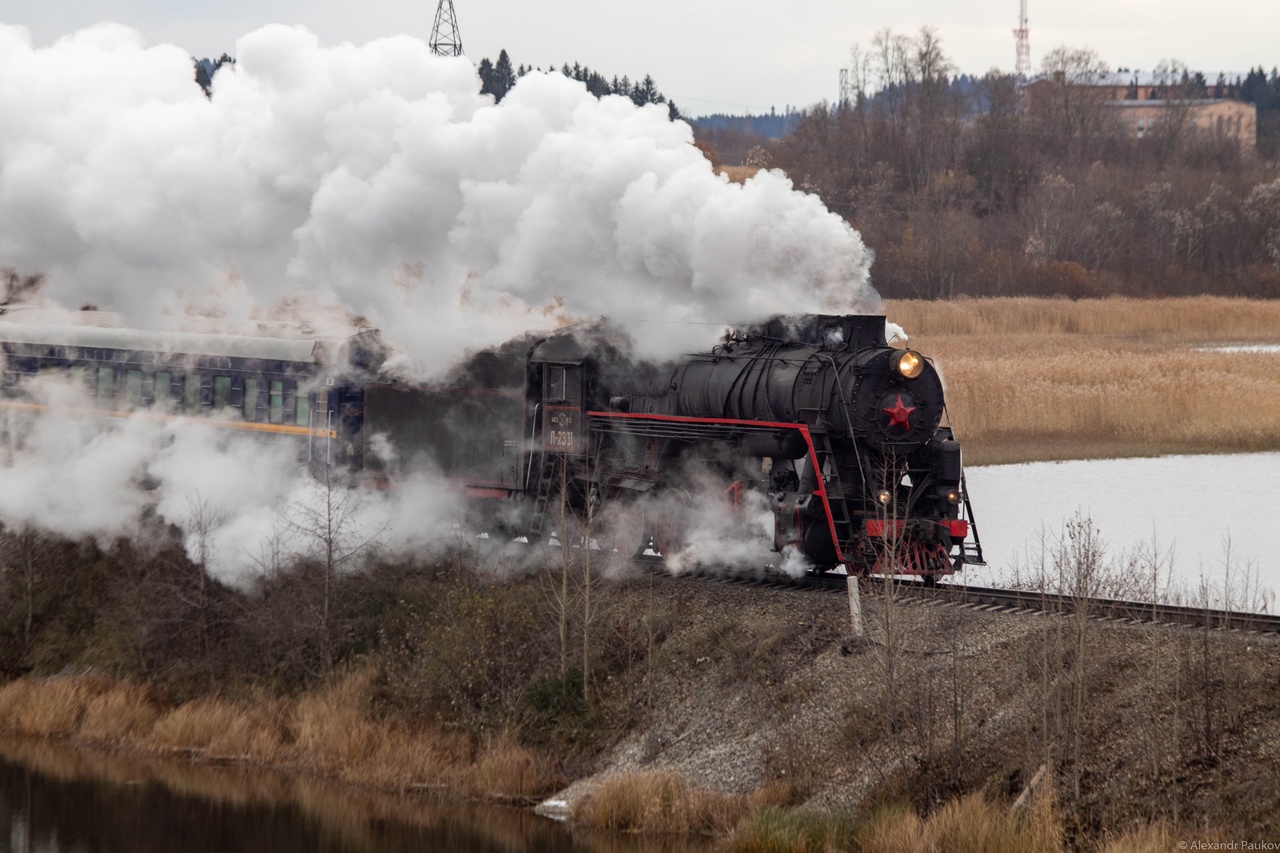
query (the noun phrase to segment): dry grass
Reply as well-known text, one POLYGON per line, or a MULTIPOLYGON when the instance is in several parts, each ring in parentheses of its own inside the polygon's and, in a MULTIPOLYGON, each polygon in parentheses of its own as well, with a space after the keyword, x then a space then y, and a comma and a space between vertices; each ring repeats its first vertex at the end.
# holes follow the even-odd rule
POLYGON ((78 734, 82 718, 91 702, 108 690, 110 682, 103 678, 92 676, 73 677, 62 676, 49 679, 35 681, 23 679, 9 684, 0 690, 0 727, 10 728, 33 736, 70 737, 78 734))
POLYGON ((234 704, 214 698, 189 701, 166 714, 154 725, 152 743, 161 748, 200 751, 209 750, 214 743, 223 739, 230 733, 242 732, 247 726, 243 710, 234 704))
POLYGON ((856 850, 874 853, 1022 853, 1028 851, 1047 853, 1066 850, 1060 816, 1050 798, 1043 798, 1027 813, 1011 817, 1004 806, 991 803, 977 794, 950 801, 925 818, 906 805, 880 809, 857 823, 841 813, 769 809, 754 814, 736 829, 730 841, 730 848, 741 853, 782 853, 786 851, 835 851, 856 850))
POLYGON ((370 722, 368 709, 372 670, 365 669, 348 674, 318 692, 301 697, 296 703, 292 723, 298 754, 322 772, 335 772, 367 761, 380 751, 382 733, 370 722))
POLYGON ((1272 450, 1280 446, 1280 353, 1233 354, 1195 348, 1210 344, 1280 342, 1280 303, 1204 298, 1147 301, 1127 299, 1083 301, 1016 299, 891 303, 888 316, 908 329, 912 344, 936 360, 947 381, 949 410, 971 465, 1036 460, 1272 450))
POLYGON ((595 828, 626 832, 707 833, 724 833, 736 825, 747 812, 747 798, 741 795, 727 794, 695 788, 678 775, 660 772, 644 772, 612 776, 602 781, 574 809, 573 817, 576 822, 595 828))
POLYGON ((284 724, 289 708, 288 702, 268 701, 249 705, 212 698, 191 701, 167 713, 156 722, 149 743, 160 748, 197 751, 215 759, 231 759, 264 764, 285 764, 290 757, 287 747, 290 737, 284 724))
POLYGON ((1051 336, 1107 336, 1169 339, 1184 343, 1251 342, 1280 342, 1280 302, 1203 296, 1199 297, 1160 299, 1119 298, 1096 300, 1072 300, 1023 297, 940 301, 900 300, 887 303, 888 318, 902 326, 914 337, 1051 336))
POLYGON ((1066 850, 1059 816, 1051 801, 1042 798, 1026 815, 1010 816, 1005 807, 990 802, 978 795, 971 795, 947 803, 926 818, 922 818, 909 808, 887 810, 877 815, 858 831, 859 849, 887 853, 932 853, 938 851, 961 853, 1021 853, 1028 851, 1047 853, 1066 850))
POLYGON ((737 827, 729 839, 728 848, 739 853, 791 853, 798 850, 807 853, 822 853, 853 850, 856 842, 856 824, 848 815, 799 809, 768 808, 752 814, 737 827))
POLYGON ((91 742, 112 743, 132 746, 143 742, 151 735, 162 713, 148 686, 136 682, 126 681, 112 686, 104 692, 92 698, 85 707, 76 735, 91 742))
POLYGON ((521 799, 533 797, 553 790, 564 781, 553 765, 545 756, 506 740, 501 740, 482 752, 475 766, 474 784, 478 791, 510 799, 521 799))
POLYGON ((117 749, 162 753, 181 751, 213 761, 235 761, 265 766, 290 766, 351 783, 383 789, 446 788, 470 795, 508 800, 532 797, 552 790, 564 780, 549 757, 504 740, 478 752, 468 737, 419 723, 373 719, 370 710, 374 674, 368 668, 350 672, 315 692, 290 700, 261 698, 240 703, 209 696, 168 709, 160 707, 147 687, 131 682, 115 683, 97 676, 20 679, 0 687, 0 729, 24 735, 65 738, 117 749))
POLYGON ((735 165, 737 166, 722 166, 718 169, 718 173, 726 176, 732 182, 740 184, 753 177, 759 171, 759 167, 735 165))

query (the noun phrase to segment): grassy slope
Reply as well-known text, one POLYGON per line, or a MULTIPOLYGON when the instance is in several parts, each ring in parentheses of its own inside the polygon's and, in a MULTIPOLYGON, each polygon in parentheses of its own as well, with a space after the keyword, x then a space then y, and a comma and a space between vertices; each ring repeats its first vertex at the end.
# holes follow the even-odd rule
MULTIPOLYGON (((480 739, 392 709, 393 662, 374 660, 303 695, 277 700, 197 698, 175 706, 148 689, 91 676, 15 682, 0 690, 0 726, 144 752, 193 751, 196 756, 277 765, 382 788, 442 785, 479 797, 548 793, 567 778, 578 819, 610 827, 730 831, 740 849, 778 849, 773 841, 817 834, 848 844, 876 830, 867 820, 891 803, 888 817, 922 838, 947 828, 911 822, 968 792, 982 797, 962 807, 979 823, 997 818, 1040 765, 1047 764, 1056 795, 1052 835, 1089 846, 1141 826, 1162 833, 1172 821, 1261 839, 1280 830, 1280 782, 1271 771, 1280 726, 1280 640, 1179 628, 1079 624, 1067 618, 1013 616, 867 599, 868 639, 850 641, 843 597, 702 583, 664 582, 599 587, 599 605, 679 615, 665 626, 649 660, 601 679, 591 709, 564 707, 529 730, 480 739), (573 738, 547 740, 548 729, 578 732, 573 738), (519 745, 521 739, 543 740, 541 749, 519 745)), ((537 580, 501 587, 516 596, 537 588, 537 580)))

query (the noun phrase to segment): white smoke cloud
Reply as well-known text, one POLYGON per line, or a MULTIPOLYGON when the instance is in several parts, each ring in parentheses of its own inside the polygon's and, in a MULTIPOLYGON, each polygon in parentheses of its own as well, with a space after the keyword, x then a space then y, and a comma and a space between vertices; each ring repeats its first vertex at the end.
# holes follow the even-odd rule
MULTIPOLYGON (((781 555, 773 550, 775 518, 769 497, 755 484, 740 480, 736 485, 743 488, 730 487, 723 476, 716 476, 699 463, 685 463, 679 480, 682 488, 644 497, 618 514, 642 519, 669 571, 680 574, 697 571, 763 572, 771 568, 794 577, 802 575, 812 566, 796 548, 786 547, 781 555)), ((625 531, 632 538, 622 543, 628 554, 640 540, 637 529, 625 531)), ((615 520, 606 515, 605 522, 608 526, 615 520)), ((620 530, 626 529, 624 523, 612 525, 620 530)))
MULTIPOLYGON (((879 304, 866 284, 869 256, 853 229, 775 171, 738 186, 712 173, 685 124, 669 122, 663 106, 637 107, 624 98, 595 99, 582 85, 557 74, 528 74, 499 106, 481 94, 469 59, 434 57, 422 41, 405 36, 326 48, 307 30, 273 25, 244 36, 236 45, 237 64, 217 73, 210 101, 193 82, 190 56, 173 45, 146 45, 138 33, 118 25, 96 25, 36 50, 23 28, 0 26, 0 264, 48 274, 48 296, 71 306, 87 301, 117 311, 130 323, 145 324, 207 292, 229 293, 225 311, 251 312, 305 292, 308 302, 332 302, 367 318, 430 370, 439 370, 465 348, 497 343, 532 327, 553 325, 561 314, 659 320, 682 324, 753 320, 775 312, 846 312, 879 304)), ((708 329, 675 325, 636 335, 646 354, 661 355, 707 341, 708 329)))
MULTIPOLYGON (((849 225, 775 171, 738 186, 713 173, 684 123, 670 123, 664 106, 637 107, 624 98, 597 99, 560 74, 530 74, 498 105, 483 95, 469 59, 433 57, 424 42, 407 36, 326 47, 304 29, 272 25, 242 37, 234 48, 238 63, 217 73, 210 101, 194 82, 191 58, 177 46, 147 45, 137 32, 115 24, 95 25, 37 50, 24 28, 0 25, 0 267, 47 275, 43 296, 65 307, 91 303, 144 327, 190 309, 241 319, 281 313, 329 326, 335 313, 364 318, 401 352, 395 363, 422 376, 440 375, 466 352, 573 319, 602 315, 628 326, 641 356, 663 357, 707 344, 726 322, 753 321, 778 312, 850 313, 880 307, 866 280, 870 255, 849 225)), ((233 581, 245 570, 250 554, 279 533, 289 508, 306 507, 315 489, 290 454, 195 423, 130 418, 105 427, 74 413, 70 388, 52 383, 42 391, 55 414, 15 437, 0 475, 0 523, 33 524, 71 536, 109 537, 126 531, 145 505, 184 530, 191 551, 204 518, 213 571, 233 581)), ((410 551, 441 533, 425 520, 448 518, 449 496, 427 475, 388 494, 363 495, 356 528, 384 531, 383 545, 410 551)))
POLYGON ((145 509, 182 531, 187 554, 225 582, 242 583, 248 572, 259 569, 260 555, 275 543, 286 556, 312 555, 328 499, 338 507, 330 536, 339 551, 347 551, 372 538, 382 554, 410 555, 438 542, 455 520, 451 512, 457 502, 442 480, 426 471, 396 482, 393 492, 335 484, 332 493, 299 462, 296 446, 266 442, 250 433, 221 429, 213 419, 167 419, 144 414, 105 421, 86 407, 82 388, 63 377, 43 376, 25 385, 28 400, 39 410, 7 409, 3 416, 0 477, 0 521, 12 528, 36 527, 72 538, 93 537, 106 547, 117 536, 134 532, 145 509))

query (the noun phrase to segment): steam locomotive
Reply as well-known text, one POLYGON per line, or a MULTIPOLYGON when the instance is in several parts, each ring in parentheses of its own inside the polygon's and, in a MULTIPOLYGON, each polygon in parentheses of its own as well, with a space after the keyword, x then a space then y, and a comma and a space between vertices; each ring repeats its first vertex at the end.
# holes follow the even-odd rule
POLYGON ((681 546, 679 522, 646 513, 663 496, 722 501, 731 510, 751 494, 772 516, 774 551, 801 555, 810 570, 915 574, 930 580, 982 561, 958 444, 945 420, 943 388, 935 368, 918 353, 887 345, 884 316, 786 316, 727 334, 711 351, 659 366, 628 359, 607 327, 578 327, 475 354, 443 383, 428 388, 392 381, 384 371, 385 348, 374 331, 324 333, 296 324, 265 324, 253 333, 231 336, 198 331, 144 332, 121 328, 92 311, 55 322, 12 310, 0 318, 0 347, 5 357, 3 408, 40 409, 28 394, 30 376, 54 371, 82 385, 94 411, 103 416, 204 417, 215 427, 294 444, 301 459, 344 466, 366 481, 393 487, 400 474, 427 465, 450 480, 469 509, 514 538, 542 539, 552 536, 558 510, 569 508, 581 518, 626 515, 633 538, 619 549, 658 556, 681 546))

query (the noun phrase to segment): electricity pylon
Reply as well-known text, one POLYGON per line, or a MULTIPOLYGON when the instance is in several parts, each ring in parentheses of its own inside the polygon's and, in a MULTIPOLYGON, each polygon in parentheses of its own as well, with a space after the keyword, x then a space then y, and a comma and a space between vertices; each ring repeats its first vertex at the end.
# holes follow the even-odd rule
POLYGON ((440 0, 436 14, 430 41, 430 48, 435 55, 442 56, 459 56, 463 55, 463 49, 455 12, 452 0, 440 0))

